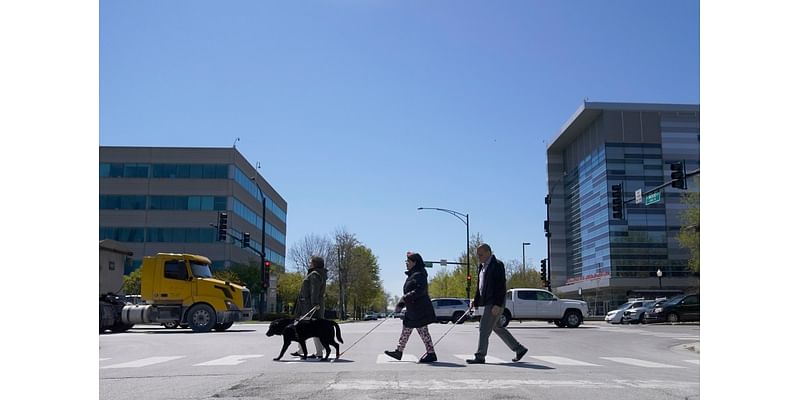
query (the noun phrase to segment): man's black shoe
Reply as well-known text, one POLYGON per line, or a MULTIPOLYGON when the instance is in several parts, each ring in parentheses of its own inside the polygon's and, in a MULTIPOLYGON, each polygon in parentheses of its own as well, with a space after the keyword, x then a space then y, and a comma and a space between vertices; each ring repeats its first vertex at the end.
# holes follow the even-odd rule
POLYGON ((303 356, 297 351, 290 353, 291 356, 299 357, 303 356))
POLYGON ((485 364, 485 359, 475 357, 477 358, 472 359, 468 359, 465 361, 469 364, 485 364))
POLYGON ((522 350, 516 353, 516 358, 513 358, 512 360, 513 362, 517 362, 523 359, 524 355, 528 352, 528 349, 527 348, 523 348, 522 350))
POLYGON ((384 353, 389 356, 397 360, 401 360, 403 352, 398 350, 393 350, 395 351, 385 351, 384 353))

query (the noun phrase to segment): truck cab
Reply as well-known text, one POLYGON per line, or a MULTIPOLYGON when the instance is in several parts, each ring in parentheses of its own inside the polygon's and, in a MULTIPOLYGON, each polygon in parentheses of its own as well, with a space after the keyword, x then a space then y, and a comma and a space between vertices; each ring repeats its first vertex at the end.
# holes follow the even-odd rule
POLYGON ((213 278, 210 267, 211 261, 206 257, 189 254, 159 253, 154 256, 144 257, 142 266, 141 293, 142 299, 148 304, 129 310, 130 319, 136 323, 171 323, 184 324, 199 332, 206 332, 212 329, 223 331, 229 328, 236 321, 252 320, 252 311, 250 291, 242 285, 213 278))

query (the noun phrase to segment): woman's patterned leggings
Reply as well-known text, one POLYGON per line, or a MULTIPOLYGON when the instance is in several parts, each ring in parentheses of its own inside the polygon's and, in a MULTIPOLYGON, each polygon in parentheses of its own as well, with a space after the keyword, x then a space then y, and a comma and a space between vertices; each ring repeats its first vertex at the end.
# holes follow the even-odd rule
MULTIPOLYGON (((434 348, 432 340, 428 330, 427 326, 422 326, 424 327, 416 328, 425 346, 428 353, 434 353, 434 348)), ((407 343, 411 333, 414 328, 407 327, 403 327, 398 346, 397 350, 402 352, 404 349, 407 343)))

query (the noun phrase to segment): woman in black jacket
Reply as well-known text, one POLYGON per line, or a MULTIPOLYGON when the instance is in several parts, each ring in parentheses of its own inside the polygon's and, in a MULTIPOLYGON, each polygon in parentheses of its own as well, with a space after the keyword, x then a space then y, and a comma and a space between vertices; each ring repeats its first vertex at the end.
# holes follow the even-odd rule
POLYGON ((412 330, 416 328, 425 345, 427 353, 418 362, 427 363, 438 361, 427 325, 436 321, 435 314, 428 291, 427 273, 425 269, 423 258, 417 253, 408 252, 406 263, 407 270, 406 275, 408 276, 404 285, 402 299, 396 306, 395 311, 399 312, 405 305, 406 311, 403 320, 403 329, 396 351, 384 351, 387 355, 398 360, 402 359, 402 354, 412 330))

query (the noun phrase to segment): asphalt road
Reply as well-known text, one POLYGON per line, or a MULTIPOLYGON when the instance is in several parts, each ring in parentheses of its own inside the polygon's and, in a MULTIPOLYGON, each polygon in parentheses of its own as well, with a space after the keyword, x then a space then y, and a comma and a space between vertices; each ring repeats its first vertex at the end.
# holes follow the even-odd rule
POLYGON ((560 399, 670 399, 700 398, 700 354, 686 349, 686 344, 699 342, 700 325, 609 325, 604 322, 588 322, 577 329, 557 328, 545 322, 512 322, 509 326, 512 334, 530 350, 524 360, 516 363, 511 361, 515 354, 492 334, 486 365, 467 365, 464 360, 472 357, 477 345, 477 323, 429 325, 434 342, 451 330, 435 347, 439 361, 428 365, 415 363, 426 352, 419 336, 413 333, 401 362, 383 355, 383 351, 395 348, 401 329, 401 320, 391 319, 342 324, 343 353, 337 361, 303 361, 287 354, 281 361, 273 361, 282 344, 282 337, 265 337, 267 324, 236 324, 229 331, 195 334, 188 330, 170 330, 157 326, 139 325, 127 333, 99 335, 100 399, 114 400, 137 399, 387 399, 560 399))

